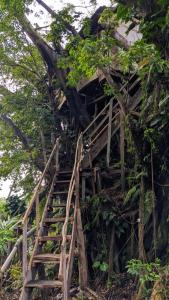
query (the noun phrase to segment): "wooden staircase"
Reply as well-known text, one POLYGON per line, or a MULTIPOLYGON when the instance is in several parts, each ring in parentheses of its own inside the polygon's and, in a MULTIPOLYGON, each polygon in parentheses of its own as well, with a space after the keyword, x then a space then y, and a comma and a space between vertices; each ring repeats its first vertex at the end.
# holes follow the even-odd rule
MULTIPOLYGON (((108 167, 110 162, 110 151, 112 138, 120 128, 120 120, 121 114, 118 102, 114 106, 112 98, 94 119, 82 134, 78 137, 73 170, 59 170, 59 139, 57 140, 33 195, 32 199, 23 219, 23 276, 24 282, 21 294, 19 300, 28 300, 32 298, 32 293, 35 288, 43 290, 42 299, 44 294, 44 290, 59 289, 62 291, 64 300, 68 300, 71 282, 74 258, 78 257, 79 277, 80 287, 83 289, 87 287, 87 263, 86 259, 84 238, 81 219, 80 202, 81 170, 92 166, 94 160, 105 147, 107 147, 107 154, 106 158, 108 167), (47 174, 50 170, 54 168, 53 177, 42 214, 40 212, 39 196, 47 174), (32 250, 29 254, 30 246, 30 241, 28 240, 27 233, 34 226, 36 226, 36 234, 34 242, 32 246, 32 250), (46 271, 46 267, 52 266, 51 276, 46 271)), ((130 110, 133 110, 138 104, 137 96, 136 101, 131 102, 130 110)), ((46 294, 44 299, 48 299, 48 295, 46 294)))
POLYGON ((82 228, 79 197, 80 193, 79 189, 80 181, 80 166, 82 158, 82 136, 80 135, 77 144, 74 167, 73 170, 59 170, 58 161, 59 140, 58 139, 51 154, 41 178, 36 188, 32 199, 23 219, 23 273, 24 283, 20 297, 20 300, 28 300, 32 298, 32 293, 35 288, 43 290, 43 299, 47 299, 48 295, 44 293, 44 290, 59 289, 62 291, 64 300, 68 300, 71 281, 74 257, 78 257, 80 267, 79 272, 81 288, 85 288, 87 284, 87 268, 85 252, 84 239, 82 228), (57 157, 55 172, 53 178, 42 215, 40 214, 39 193, 48 170, 50 169, 54 162, 54 157, 57 157), (27 252, 30 248, 28 245, 27 232, 34 223, 36 223, 36 235, 32 253, 27 252), (52 275, 50 276, 46 271, 46 267, 51 268, 52 275), (35 217, 31 217, 34 213, 35 217))
POLYGON ((110 149, 110 145, 111 139, 116 133, 119 129, 120 128, 119 121, 119 114, 120 116, 118 104, 117 102, 113 107, 113 100, 111 99, 105 106, 101 111, 89 125, 83 133, 84 148, 86 145, 86 152, 83 159, 82 164, 82 166, 85 170, 85 168, 92 167, 92 163, 94 159, 98 156, 101 151, 107 146, 107 163, 109 166, 110 149))

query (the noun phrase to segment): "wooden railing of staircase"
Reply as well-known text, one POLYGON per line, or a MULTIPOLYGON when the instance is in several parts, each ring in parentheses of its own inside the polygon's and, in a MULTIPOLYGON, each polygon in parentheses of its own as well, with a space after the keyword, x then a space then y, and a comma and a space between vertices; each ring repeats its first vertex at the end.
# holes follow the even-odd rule
POLYGON ((85 253, 84 239, 82 231, 81 220, 80 208, 79 193, 80 177, 79 175, 80 171, 80 167, 83 156, 83 149, 82 134, 80 134, 77 143, 75 156, 75 160, 73 170, 68 192, 66 210, 66 216, 64 224, 62 230, 62 235, 61 256, 59 272, 59 278, 63 280, 63 288, 64 300, 69 300, 69 291, 71 283, 71 278, 73 265, 73 261, 75 253, 75 247, 76 239, 82 250, 79 252, 79 258, 81 261, 79 265, 82 264, 84 265, 80 267, 79 273, 81 284, 84 288, 87 284, 87 271, 85 253), (68 230, 68 224, 70 215, 70 211, 71 205, 74 205, 74 213, 72 231, 72 235, 71 242, 69 250, 68 261, 66 254, 67 247, 66 246, 66 238, 68 230), (75 195, 75 202, 73 200, 75 195))
MULTIPOLYGON (((106 156, 107 166, 109 166, 110 160, 110 148, 111 138, 114 132, 115 133, 119 128, 119 122, 117 122, 117 126, 115 126, 114 131, 113 133, 112 130, 112 122, 116 123, 116 121, 119 116, 119 105, 117 102, 113 107, 113 98, 110 99, 110 100, 104 107, 100 112, 89 125, 85 130, 83 133, 83 139, 87 141, 87 145, 89 149, 89 164, 91 167, 92 157, 90 159, 90 151, 91 147, 95 145, 97 140, 104 134, 108 135, 107 136, 106 140, 107 148, 107 154, 106 156)), ((103 146, 101 142, 100 147, 102 147, 103 146)))
POLYGON ((23 276, 24 280, 26 280, 29 262, 28 261, 28 238, 27 234, 30 218, 30 216, 35 206, 35 214, 36 232, 38 233, 39 228, 40 224, 40 218, 39 201, 39 197, 40 191, 42 187, 42 184, 50 168, 53 161, 53 159, 55 159, 56 167, 55 173, 57 171, 58 167, 58 163, 59 143, 59 139, 58 137, 55 144, 47 162, 43 172, 35 189, 29 205, 27 209, 23 218, 22 225, 23 223, 23 260, 22 264, 23 268, 23 276))

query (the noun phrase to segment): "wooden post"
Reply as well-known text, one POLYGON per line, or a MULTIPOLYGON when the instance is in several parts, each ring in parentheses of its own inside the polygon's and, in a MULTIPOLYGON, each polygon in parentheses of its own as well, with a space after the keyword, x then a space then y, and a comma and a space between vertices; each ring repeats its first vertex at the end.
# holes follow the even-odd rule
POLYGON ((59 140, 58 143, 58 147, 56 149, 55 160, 56 168, 56 172, 60 171, 59 170, 59 140))
POLYGON ((81 215, 80 208, 78 208, 77 211, 77 243, 78 247, 79 261, 79 279, 80 287, 83 291, 87 286, 87 280, 88 275, 87 268, 87 262, 85 250, 85 244, 83 231, 82 226, 81 215))
POLYGON ((39 226, 40 218, 39 202, 39 194, 37 194, 36 201, 36 234, 38 235, 39 226))
MULTIPOLYGON (((75 175, 75 194, 76 192, 75 207, 77 208, 76 212, 77 216, 77 242, 79 258, 78 265, 79 263, 79 275, 80 287, 82 290, 86 288, 84 287, 87 287, 87 261, 85 253, 85 244, 83 231, 82 226, 81 216, 80 205, 79 193, 80 177, 79 171, 80 163, 80 154, 79 152, 78 159, 78 163, 75 175)), ((80 150, 81 153, 82 150, 82 141, 81 139, 81 144, 79 148, 80 150)))
POLYGON ((121 184, 122 192, 124 192, 125 188, 125 165, 124 167, 125 161, 125 144, 124 135, 125 137, 124 128, 124 116, 122 110, 120 113, 120 154, 121 170, 121 184))
POLYGON ((85 196, 86 182, 86 178, 82 173, 82 202, 86 201, 85 200, 85 196))
POLYGON ((27 259, 27 226, 28 220, 26 219, 23 225, 23 267, 22 265, 23 269, 23 277, 24 281, 26 279, 27 271, 28 264, 27 259))
POLYGON ((107 167, 109 167, 110 163, 110 157, 111 143, 112 127, 112 111, 113 101, 111 98, 109 105, 109 110, 108 114, 109 114, 108 132, 107 147, 107 158, 106 156, 107 163, 107 167))

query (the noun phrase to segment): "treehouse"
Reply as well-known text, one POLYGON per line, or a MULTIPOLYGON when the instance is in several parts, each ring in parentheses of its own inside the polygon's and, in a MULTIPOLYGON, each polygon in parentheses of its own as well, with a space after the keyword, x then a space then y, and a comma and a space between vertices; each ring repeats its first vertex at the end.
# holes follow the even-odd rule
MULTIPOLYGON (((73 270, 78 260, 79 280, 81 289, 89 293, 88 284, 88 268, 87 260, 91 261, 86 245, 83 229, 85 225, 86 217, 82 219, 81 212, 87 204, 86 199, 99 195, 104 198, 108 198, 108 210, 115 206, 120 212, 118 216, 119 220, 131 217, 131 212, 126 210, 123 200, 126 182, 125 178, 128 173, 126 167, 125 138, 125 116, 131 114, 135 119, 139 116, 140 92, 140 80, 134 72, 130 74, 123 74, 117 63, 113 62, 109 70, 99 70, 89 79, 83 79, 78 83, 77 90, 82 105, 87 110, 88 122, 84 127, 78 126, 75 118, 71 113, 70 104, 66 96, 58 90, 54 92, 59 100, 58 110, 62 118, 62 135, 57 139, 49 156, 45 153, 45 167, 23 219, 23 258, 22 262, 23 268, 23 287, 20 300, 30 300, 34 289, 41 289, 43 299, 47 299, 49 291, 53 289, 57 292, 62 291, 64 300, 69 300, 73 270), (43 213, 40 213, 40 194, 43 182, 48 173, 52 174, 52 179, 49 186, 43 213), (111 87, 111 91, 106 91, 107 82, 111 87), (51 271, 49 275, 46 270, 50 265, 51 271), (35 235, 30 242, 30 232, 35 235), (31 230, 36 223, 35 231, 31 230)), ((114 262, 112 256, 115 241, 114 226, 108 234, 110 240, 109 259, 109 275, 113 269, 120 270, 120 258, 116 257, 114 262)), ((124 33, 124 25, 122 24, 114 36, 123 43, 125 47, 129 47, 133 38, 130 32, 130 40, 124 33)), ((103 6, 92 16, 92 34, 99 34, 100 28, 98 23, 99 15, 104 10, 103 6)), ((138 209, 131 207, 133 220, 138 219, 138 209)), ((1 269, 2 273, 10 263, 13 254, 11 254, 1 269)), ((118 240, 115 251, 116 253, 124 241, 118 240)), ((130 251, 134 252, 134 237, 130 251)), ((95 247, 95 241, 91 241, 91 246, 95 247)), ((115 47, 112 51, 116 52, 119 48, 115 47)), ((96 294, 94 299, 99 299, 96 294)), ((130 155, 126 158, 130 161, 130 155)))

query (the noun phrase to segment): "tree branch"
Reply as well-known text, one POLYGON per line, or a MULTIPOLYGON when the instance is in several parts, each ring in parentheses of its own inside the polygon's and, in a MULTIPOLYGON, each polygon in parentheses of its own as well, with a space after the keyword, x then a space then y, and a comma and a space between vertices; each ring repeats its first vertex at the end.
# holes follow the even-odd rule
MULTIPOLYGON (((39 3, 37 4, 39 4, 54 18, 58 17, 57 16, 57 13, 50 8, 43 0, 37 0, 35 1, 39 3)), ((75 28, 73 27, 75 26, 73 26, 67 22, 65 22, 65 24, 67 28, 67 30, 71 32, 72 34, 76 36, 77 34, 78 36, 78 34, 75 28)))
POLYGON ((12 119, 4 114, 1 114, 0 117, 1 121, 2 120, 12 128, 16 137, 20 138, 19 139, 22 143, 24 149, 28 151, 30 151, 30 148, 27 137, 24 134, 17 126, 12 120, 12 119))

